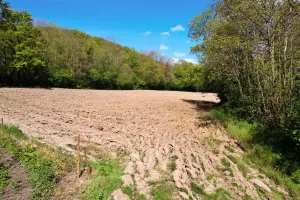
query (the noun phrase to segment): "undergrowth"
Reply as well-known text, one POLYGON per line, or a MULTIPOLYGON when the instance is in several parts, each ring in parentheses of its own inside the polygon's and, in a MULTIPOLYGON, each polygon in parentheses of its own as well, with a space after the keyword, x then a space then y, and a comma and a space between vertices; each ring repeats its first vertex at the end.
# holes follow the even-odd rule
MULTIPOLYGON (((30 200, 45 200, 50 198, 54 191, 55 184, 68 172, 70 172, 75 169, 75 160, 73 156, 64 152, 60 149, 55 149, 50 147, 24 135, 18 128, 11 126, 4 125, 0 127, 0 147, 9 153, 27 169, 29 179, 33 188, 33 191, 30 197, 30 200)), ((118 188, 120 188, 132 199, 136 197, 140 199, 145 199, 145 197, 135 192, 133 188, 128 187, 122 188, 123 181, 122 183, 121 177, 123 174, 123 170, 119 164, 119 159, 109 159, 109 157, 101 154, 101 159, 95 162, 90 162, 89 164, 93 170, 88 182, 83 191, 82 198, 88 200, 105 200, 110 198, 112 192, 118 188)), ((0 165, 0 195, 2 195, 3 190, 7 184, 8 175, 5 166, 0 165)))
POLYGON ((196 184, 197 183, 192 182, 190 186, 191 188, 191 189, 196 196, 200 196, 203 197, 204 200, 229 200, 233 199, 233 198, 229 192, 225 190, 220 188, 216 190, 213 194, 208 194, 205 192, 203 187, 196 184))
POLYGON ((3 194, 4 190, 4 189, 8 183, 7 181, 9 177, 8 176, 8 172, 6 168, 3 164, 0 163, 0 197, 3 194))
POLYGON ((171 161, 168 166, 168 167, 172 173, 173 172, 176 170, 176 161, 178 158, 179 157, 175 155, 171 157, 171 161))
MULTIPOLYGON (((245 151, 244 157, 242 158, 245 162, 253 165, 277 184, 286 188, 292 198, 295 199, 299 198, 300 194, 300 168, 299 153, 296 148, 294 148, 292 141, 281 132, 267 127, 263 127, 257 122, 253 122, 251 123, 245 120, 238 119, 237 117, 221 107, 217 107, 212 110, 212 116, 223 124, 233 139, 237 140, 240 145, 245 151)), ((246 175, 248 171, 243 162, 239 160, 237 164, 240 171, 245 175, 246 175)))
POLYGON ((148 184, 152 186, 151 193, 152 197, 153 195, 154 200, 172 200, 173 194, 175 191, 175 185, 171 182, 167 180, 163 180, 159 181, 149 182, 148 184))
POLYGON ((118 161, 114 160, 102 160, 104 161, 92 162, 90 164, 94 171, 94 173, 90 179, 88 184, 85 188, 83 194, 83 198, 89 200, 105 200, 109 198, 111 193, 117 188, 122 186, 122 181, 120 177, 123 175, 123 170, 119 165, 118 161))
MULTIPOLYGON (((53 192, 54 186, 61 176, 72 169, 73 162, 71 157, 63 153, 59 150, 56 150, 27 137, 17 128, 10 126, 4 125, 0 127, 0 147, 6 151, 14 156, 21 164, 21 165, 27 169, 29 179, 33 188, 33 191, 29 199, 37 199, 41 200, 49 198, 53 192)), ((5 174, 3 177, 3 167, 1 170, 1 185, 3 185, 5 178, 5 174)))

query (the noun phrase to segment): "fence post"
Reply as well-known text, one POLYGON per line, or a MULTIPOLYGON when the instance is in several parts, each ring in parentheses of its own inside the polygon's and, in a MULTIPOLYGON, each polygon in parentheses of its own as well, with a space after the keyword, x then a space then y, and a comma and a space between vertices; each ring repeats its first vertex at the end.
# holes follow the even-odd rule
POLYGON ((85 161, 85 167, 88 168, 88 162, 87 153, 87 149, 88 148, 84 147, 84 151, 85 161))
POLYGON ((77 142, 77 171, 78 179, 80 177, 81 173, 81 165, 80 150, 80 135, 78 135, 77 142))

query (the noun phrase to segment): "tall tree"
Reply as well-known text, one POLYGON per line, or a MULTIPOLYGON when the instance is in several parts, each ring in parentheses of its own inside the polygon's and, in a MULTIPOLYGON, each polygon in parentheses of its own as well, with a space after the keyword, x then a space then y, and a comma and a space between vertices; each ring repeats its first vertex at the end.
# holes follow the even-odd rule
POLYGON ((46 66, 43 60, 43 44, 39 41, 40 31, 39 29, 33 26, 31 15, 24 11, 22 12, 12 11, 8 3, 3 3, 1 0, 0 4, 1 10, 1 20, 0 24, 1 46, 1 73, 6 77, 1 80, 4 84, 12 84, 22 86, 28 86, 43 85, 48 80, 46 66))
POLYGON ((259 0, 255 1, 249 0, 240 1, 234 0, 221 0, 216 3, 207 11, 197 16, 191 20, 189 24, 190 28, 189 35, 192 39, 198 41, 198 44, 190 49, 200 57, 203 64, 205 64, 208 81, 215 91, 219 93, 223 100, 233 107, 241 114, 250 118, 257 118, 262 119, 265 123, 274 125, 285 124, 289 119, 289 113, 293 106, 293 101, 296 96, 296 87, 297 71, 299 71, 300 48, 299 44, 300 28, 300 2, 295 0, 259 0))

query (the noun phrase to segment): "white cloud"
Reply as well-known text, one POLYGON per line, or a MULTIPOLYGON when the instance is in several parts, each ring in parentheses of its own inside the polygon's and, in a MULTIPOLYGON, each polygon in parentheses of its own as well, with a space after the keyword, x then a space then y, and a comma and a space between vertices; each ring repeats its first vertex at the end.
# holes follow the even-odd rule
POLYGON ((167 46, 163 44, 160 45, 160 50, 168 50, 168 46, 167 46))
POLYGON ((161 32, 161 36, 164 37, 170 36, 170 32, 161 32))
POLYGON ((177 31, 184 31, 185 29, 182 25, 178 25, 174 27, 171 27, 171 31, 174 31, 172 32, 177 31))
POLYGON ((143 35, 148 36, 153 33, 149 30, 150 31, 147 31, 143 33, 141 34, 143 35))
POLYGON ((176 58, 172 58, 172 60, 176 63, 180 60, 176 58))
POLYGON ((177 57, 183 57, 187 54, 180 52, 174 52, 174 56, 177 57))
POLYGON ((198 63, 192 58, 183 58, 185 59, 172 58, 171 60, 171 64, 175 65, 176 64, 181 64, 183 60, 184 61, 191 63, 196 64, 198 63))
POLYGON ((194 59, 190 58, 185 58, 184 60, 187 62, 194 63, 192 64, 197 64, 197 63, 194 59))
POLYGON ((170 60, 172 65, 179 64, 182 62, 177 58, 173 58, 170 60))

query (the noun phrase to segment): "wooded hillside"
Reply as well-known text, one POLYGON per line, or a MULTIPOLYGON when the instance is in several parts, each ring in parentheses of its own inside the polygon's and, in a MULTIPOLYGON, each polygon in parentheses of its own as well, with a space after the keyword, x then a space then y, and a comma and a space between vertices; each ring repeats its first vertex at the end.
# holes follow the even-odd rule
POLYGON ((143 89, 176 90, 185 90, 196 91, 201 89, 201 83, 199 74, 201 73, 201 66, 183 61, 176 64, 158 52, 154 51, 144 51, 140 53, 133 49, 128 48, 104 39, 90 36, 78 30, 67 30, 41 20, 34 23, 31 15, 24 11, 20 12, 11 10, 8 3, 4 3, 1 1, 1 27, 0 32, 1 36, 0 75, 0 84, 9 86, 34 87, 56 87, 79 88, 110 89, 143 89))

